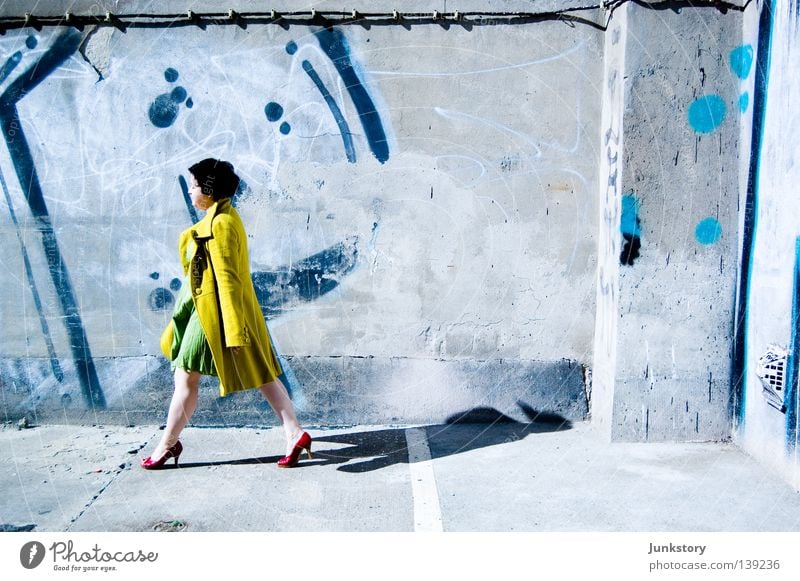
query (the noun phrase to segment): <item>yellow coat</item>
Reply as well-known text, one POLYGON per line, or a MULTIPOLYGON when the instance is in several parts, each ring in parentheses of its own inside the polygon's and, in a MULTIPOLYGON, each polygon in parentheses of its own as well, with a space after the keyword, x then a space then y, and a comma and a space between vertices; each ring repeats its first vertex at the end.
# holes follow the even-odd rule
MULTIPOLYGON (((220 382, 220 395, 225 396, 234 392, 255 388, 274 380, 281 374, 281 367, 273 351, 262 313, 257 300, 250 273, 246 234, 240 217, 227 198, 213 204, 201 221, 182 232, 178 241, 184 276, 190 273, 191 292, 200 323, 210 347, 220 382), (195 242, 193 251, 187 256, 187 249, 191 240, 195 242), (229 347, 241 347, 235 354, 229 347)), ((170 359, 174 334, 173 324, 171 320, 161 337, 161 351, 170 359)))

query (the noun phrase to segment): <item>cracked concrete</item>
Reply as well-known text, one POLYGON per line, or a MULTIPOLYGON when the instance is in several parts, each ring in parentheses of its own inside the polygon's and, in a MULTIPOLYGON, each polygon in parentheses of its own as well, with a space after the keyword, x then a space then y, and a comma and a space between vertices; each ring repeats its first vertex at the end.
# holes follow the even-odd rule
POLYGON ((54 426, 21 430, 5 425, 0 431, 0 470, 4 475, 3 489, 4 493, 2 515, 0 524, 21 527, 35 526, 36 530, 68 530, 115 479, 129 467, 156 429, 139 427, 125 429, 84 426, 54 426))

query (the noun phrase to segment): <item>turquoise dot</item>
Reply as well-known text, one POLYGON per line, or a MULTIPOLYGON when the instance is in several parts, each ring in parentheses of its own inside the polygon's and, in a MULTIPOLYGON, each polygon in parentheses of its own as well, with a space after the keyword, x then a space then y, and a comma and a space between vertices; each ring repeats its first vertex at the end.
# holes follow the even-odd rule
POLYGON ((193 102, 192 98, 187 98, 186 102, 185 104, 187 108, 192 108, 194 103, 193 102))
POLYGON ((690 106, 688 112, 688 120, 693 129, 699 133, 710 133, 717 129, 724 120, 726 113, 726 107, 722 98, 717 95, 706 95, 695 100, 690 106))
POLYGON ((293 41, 289 41, 286 45, 286 52, 291 55, 295 54, 296 53, 298 48, 297 44, 293 41))
POLYGON ((291 127, 288 122, 284 122, 279 126, 279 131, 284 135, 288 135, 291 129, 291 127))
POLYGON ((745 113, 749 105, 749 95, 746 91, 740 95, 739 102, 739 109, 741 113, 745 113))
POLYGON ((34 49, 38 44, 38 40, 33 36, 32 35, 27 37, 25 42, 27 47, 30 49, 34 49))
POLYGON ((179 75, 178 71, 171 67, 166 69, 164 73, 165 79, 169 82, 174 82, 178 79, 179 75))
POLYGON ((620 229, 622 234, 627 234, 633 236, 641 236, 641 230, 638 217, 639 209, 639 201, 632 195, 624 195, 622 198, 622 207, 620 229))
POLYGON ((754 53, 752 45, 743 45, 730 52, 729 59, 730 66, 735 75, 741 79, 746 79, 750 72, 752 66, 754 53))
POLYGON ((695 230, 696 239, 700 244, 707 245, 713 244, 717 242, 721 236, 722 232, 722 228, 718 220, 712 217, 709 217, 702 220, 697 226, 695 230))

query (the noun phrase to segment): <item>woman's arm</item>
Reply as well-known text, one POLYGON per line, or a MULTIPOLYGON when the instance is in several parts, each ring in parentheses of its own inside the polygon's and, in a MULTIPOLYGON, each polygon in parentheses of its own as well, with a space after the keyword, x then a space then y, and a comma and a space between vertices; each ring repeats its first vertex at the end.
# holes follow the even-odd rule
POLYGON ((236 218, 223 213, 216 216, 212 224, 212 237, 207 243, 208 249, 217 286, 218 298, 220 306, 225 346, 230 348, 249 345, 249 339, 244 323, 244 318, 242 310, 243 302, 243 288, 242 279, 250 273, 240 271, 241 259, 241 244, 235 222, 236 218))

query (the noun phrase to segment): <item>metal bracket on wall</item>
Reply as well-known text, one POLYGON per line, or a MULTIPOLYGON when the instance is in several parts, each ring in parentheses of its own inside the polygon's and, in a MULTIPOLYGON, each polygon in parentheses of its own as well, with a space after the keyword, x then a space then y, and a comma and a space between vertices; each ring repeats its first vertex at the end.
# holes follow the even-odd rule
POLYGON ((587 5, 567 6, 559 10, 547 12, 511 12, 507 11, 487 12, 442 12, 435 10, 428 12, 361 12, 354 9, 335 11, 312 10, 287 12, 272 10, 260 12, 241 12, 231 9, 224 12, 197 12, 190 10, 180 13, 138 13, 120 14, 109 12, 94 14, 77 14, 69 11, 62 15, 36 15, 29 12, 19 16, 0 16, 0 34, 4 34, 6 30, 28 27, 40 30, 44 27, 70 26, 80 29, 86 26, 111 26, 123 30, 130 28, 153 28, 181 26, 194 26, 198 27, 232 25, 244 28, 250 24, 275 24, 285 27, 292 25, 317 25, 321 26, 348 25, 375 26, 380 25, 403 26, 434 24, 446 29, 454 25, 468 30, 475 26, 515 25, 551 21, 561 21, 568 25, 583 24, 605 31, 604 26, 590 18, 581 17, 576 13, 601 9, 602 5, 598 3, 587 5))

